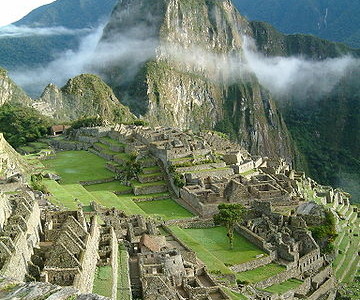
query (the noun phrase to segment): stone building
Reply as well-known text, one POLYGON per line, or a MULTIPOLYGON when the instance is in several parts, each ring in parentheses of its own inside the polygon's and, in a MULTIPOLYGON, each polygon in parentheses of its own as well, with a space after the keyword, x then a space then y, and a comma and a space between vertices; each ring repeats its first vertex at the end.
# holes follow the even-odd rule
POLYGON ((34 199, 32 192, 26 190, 10 196, 2 194, 0 196, 4 202, 2 204, 2 213, 0 237, 0 275, 13 278, 18 280, 31 279, 31 271, 29 265, 34 249, 37 245, 40 239, 41 230, 40 211, 38 204, 34 199))
POLYGON ((39 276, 41 281, 48 282, 63 286, 73 286, 83 293, 91 293, 96 266, 99 257, 98 252, 100 236, 100 231, 96 216, 92 217, 89 223, 87 223, 81 210, 77 211, 53 212, 48 212, 46 216, 44 230, 44 238, 40 244, 40 248, 32 260, 38 263, 40 270, 39 276))

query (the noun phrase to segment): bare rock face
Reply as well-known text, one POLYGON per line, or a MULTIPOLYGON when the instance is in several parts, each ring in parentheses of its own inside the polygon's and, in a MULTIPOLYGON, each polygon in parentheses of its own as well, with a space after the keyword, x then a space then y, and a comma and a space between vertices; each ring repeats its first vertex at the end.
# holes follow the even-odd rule
POLYGON ((6 70, 0 68, 0 106, 1 106, 6 103, 21 103, 27 105, 31 102, 31 99, 8 77, 7 72, 6 70))
POLYGON ((62 287, 42 282, 27 282, 29 283, 20 282, 7 278, 0 277, 0 299, 18 299, 35 300, 39 299, 54 300, 64 300, 68 299, 79 300, 109 300, 109 298, 93 294, 82 294, 77 290, 71 287, 62 287))
POLYGON ((247 20, 240 15, 230 1, 200 0, 196 1, 174 0, 158 0, 154 1, 136 0, 125 0, 119 2, 114 10, 98 48, 100 52, 108 45, 115 44, 124 39, 139 47, 134 50, 136 55, 129 55, 126 60, 114 60, 102 70, 110 85, 135 114, 145 116, 152 124, 172 126, 184 129, 216 129, 228 133, 251 152, 276 157, 282 156, 291 160, 293 151, 286 127, 269 93, 261 87, 255 76, 241 69, 241 63, 244 59, 243 55, 244 35, 252 35, 252 30, 247 20), (133 66, 129 73, 129 65, 133 66))
POLYGON ((2 179, 6 179, 16 174, 23 173, 27 168, 26 162, 24 160, 21 156, 21 155, 17 153, 5 139, 2 133, 0 133, 0 178, 2 179))

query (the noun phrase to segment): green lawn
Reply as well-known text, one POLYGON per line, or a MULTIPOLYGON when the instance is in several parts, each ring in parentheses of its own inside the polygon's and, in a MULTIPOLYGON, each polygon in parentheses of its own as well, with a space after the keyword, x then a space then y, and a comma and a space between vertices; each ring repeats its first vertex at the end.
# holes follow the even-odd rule
POLYGON ((90 206, 90 204, 92 201, 96 201, 97 199, 81 185, 79 184, 74 184, 70 185, 62 185, 63 188, 70 194, 75 198, 79 200, 84 206, 90 206))
POLYGON ((112 289, 113 281, 112 270, 111 266, 103 266, 101 267, 97 267, 96 270, 94 281, 93 290, 92 292, 96 294, 111 298, 112 296, 112 289))
POLYGON ((97 184, 90 185, 84 186, 86 190, 91 191, 89 192, 98 191, 102 191, 119 192, 123 192, 128 191, 126 192, 131 193, 132 189, 131 187, 123 185, 118 181, 112 181, 112 182, 97 184))
POLYGON ((169 226, 174 235, 195 252, 196 252, 197 256, 207 267, 210 273, 233 274, 233 272, 227 267, 225 265, 222 260, 217 258, 212 252, 206 244, 192 236, 189 230, 182 229, 176 226, 169 226))
POLYGON ((132 179, 131 184, 135 187, 147 187, 152 186, 165 185, 166 183, 166 182, 162 180, 162 181, 151 182, 147 183, 141 183, 137 181, 133 180, 132 179))
POLYGON ((63 186, 59 185, 56 181, 50 180, 44 180, 43 182, 47 189, 52 195, 49 200, 54 204, 59 206, 63 206, 71 210, 77 210, 78 208, 77 202, 75 201, 75 197, 65 190, 63 186))
POLYGON ((119 146, 125 146, 125 144, 115 140, 109 137, 103 137, 99 139, 101 140, 100 141, 103 143, 108 143, 112 145, 119 146))
POLYGON ((139 214, 146 215, 146 213, 138 206, 132 201, 131 197, 125 197, 127 196, 119 197, 112 193, 107 191, 97 191, 95 192, 91 192, 92 195, 97 198, 97 202, 105 206, 110 208, 114 207, 120 210, 122 210, 128 215, 139 214))
POLYGON ((171 199, 167 199, 163 200, 149 201, 139 202, 135 203, 144 211, 148 214, 161 216, 164 220, 178 219, 185 218, 193 217, 193 214, 192 214, 173 200, 171 199))
POLYGON ((223 289, 225 292, 230 298, 230 299, 235 300, 247 300, 248 298, 243 295, 242 295, 231 290, 226 288, 223 288, 223 289))
POLYGON ((129 285, 129 270, 127 256, 127 250, 123 249, 119 246, 118 259, 118 272, 117 293, 117 299, 120 300, 128 300, 132 299, 131 292, 131 288, 129 285))
POLYGON ((278 294, 280 295, 292 289, 294 289, 296 288, 303 283, 302 281, 295 279, 290 279, 286 281, 279 284, 276 284, 269 287, 264 290, 267 291, 271 293, 278 294))
POLYGON ((77 183, 80 181, 89 181, 110 178, 114 176, 114 174, 105 168, 106 161, 102 158, 92 153, 85 151, 65 151, 63 152, 58 152, 55 159, 44 160, 42 161, 45 167, 50 170, 57 173, 62 178, 61 181, 62 184, 72 184, 77 183))
POLYGON ((256 259, 256 256, 261 254, 265 255, 266 253, 260 249, 240 235, 235 233, 234 238, 234 248, 231 250, 229 247, 229 243, 226 230, 224 227, 214 227, 216 228, 194 229, 184 229, 189 235, 200 243, 215 256, 227 265, 234 265, 239 264, 256 259))
POLYGON ((276 275, 286 270, 286 268, 282 266, 272 263, 255 269, 243 272, 238 273, 236 274, 236 278, 241 281, 252 283, 258 282, 264 280, 268 278, 276 275))

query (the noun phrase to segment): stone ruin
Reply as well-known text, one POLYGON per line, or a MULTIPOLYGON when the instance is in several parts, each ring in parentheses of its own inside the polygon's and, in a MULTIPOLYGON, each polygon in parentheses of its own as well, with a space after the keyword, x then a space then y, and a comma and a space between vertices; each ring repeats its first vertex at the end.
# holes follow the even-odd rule
MULTIPOLYGON (((135 150, 141 154, 150 154, 163 168, 175 194, 179 196, 178 202, 201 217, 210 217, 217 212, 217 204, 225 202, 239 202, 251 209, 245 223, 237 227, 237 231, 268 254, 255 261, 231 267, 232 271, 241 272, 274 262, 284 265, 287 269, 280 274, 254 285, 254 299, 280 299, 260 289, 297 277, 304 282, 298 287, 281 297, 289 299, 318 299, 331 294, 336 283, 330 265, 307 229, 307 225, 318 222, 323 216, 319 210, 314 213, 315 205, 304 202, 306 188, 314 192, 325 204, 336 203, 340 205, 349 204, 349 196, 342 191, 320 186, 300 172, 294 172, 284 160, 273 162, 264 157, 252 156, 241 148, 211 132, 197 134, 159 127, 154 129, 138 126, 120 125, 113 128, 101 128, 81 129, 75 135, 80 144, 76 144, 76 149, 87 149, 102 137, 108 136, 124 144, 122 151, 129 153, 135 150), (181 188, 173 186, 171 168, 185 176, 186 184, 181 188), (293 208, 292 214, 284 215, 273 212, 272 207, 289 206, 293 208)), ((40 218, 40 209, 30 190, 13 195, 0 193, 0 235, 0 275, 11 276, 21 280, 36 280, 66 286, 72 286, 83 292, 91 292, 96 266, 110 265, 116 271, 119 245, 126 248, 129 272, 128 277, 133 295, 145 299, 229 299, 192 251, 180 241, 165 227, 161 228, 154 220, 140 216, 127 216, 122 212, 115 209, 109 209, 93 203, 94 213, 89 213, 85 216, 81 211, 59 211, 47 212, 40 218), (103 220, 104 224, 98 224, 97 216, 103 220), (26 257, 21 262, 20 257, 26 257)), ((2 159, 5 164, 14 166, 11 161, 2 159)), ((116 292, 111 296, 116 297, 116 292)))
MULTIPOLYGON (((281 282, 290 278, 297 278, 304 282, 295 290, 290 292, 292 299, 316 299, 334 294, 335 290, 336 280, 332 272, 331 262, 327 260, 325 256, 320 253, 320 249, 307 228, 307 224, 300 215, 286 216, 273 212, 270 203, 256 201, 252 204, 252 208, 243 225, 238 228, 239 232, 253 242, 269 252, 273 251, 274 255, 274 260, 286 266, 286 271, 282 273, 279 277, 270 278, 263 282, 259 283, 255 286, 260 289, 276 283, 281 282)), ((271 295, 259 292, 256 299, 273 299, 271 295)))

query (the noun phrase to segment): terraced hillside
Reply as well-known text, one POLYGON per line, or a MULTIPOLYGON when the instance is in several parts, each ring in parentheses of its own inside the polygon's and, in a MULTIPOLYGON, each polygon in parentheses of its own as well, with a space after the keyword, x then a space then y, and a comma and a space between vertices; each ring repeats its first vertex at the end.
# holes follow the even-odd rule
POLYGON ((319 196, 324 190, 320 188, 317 192, 310 189, 306 189, 307 197, 319 204, 325 205, 330 208, 336 217, 336 221, 337 223, 336 228, 338 235, 335 241, 336 255, 333 265, 335 275, 339 282, 347 284, 354 281, 355 276, 359 276, 360 264, 360 257, 359 253, 360 243, 360 210, 358 206, 345 203, 338 204, 337 202, 329 203, 324 202, 323 198, 319 196))
MULTIPOLYGON (((34 169, 47 173, 55 173, 60 176, 60 180, 45 179, 43 182, 50 194, 50 201, 59 208, 74 210, 82 208, 85 213, 92 214, 95 202, 105 207, 118 209, 128 215, 141 215, 145 217, 151 216, 167 225, 161 233, 169 244, 175 244, 181 249, 187 249, 196 253, 198 259, 206 266, 209 273, 223 283, 230 278, 246 291, 246 295, 253 295, 251 288, 269 295, 285 295, 300 291, 310 283, 296 273, 289 273, 289 265, 277 259, 272 252, 237 233, 235 234, 235 250, 229 250, 225 227, 209 227, 209 219, 196 217, 178 203, 184 204, 168 189, 173 182, 168 181, 169 175, 159 160, 152 156, 151 145, 147 147, 130 137, 129 143, 117 138, 109 132, 98 137, 82 135, 77 141, 63 141, 72 145, 80 145, 84 141, 91 141, 87 146, 88 151, 64 151, 39 162, 33 162, 34 169), (125 178, 121 176, 126 166, 133 161, 135 152, 136 160, 141 166, 141 172, 131 179, 125 178)), ((340 282, 348 283, 354 279, 359 263, 358 249, 359 245, 359 221, 357 209, 347 204, 338 205, 332 203, 328 205, 338 217, 337 229, 340 233, 336 241, 337 255, 333 264, 335 273, 340 282)), ((216 174, 232 175, 234 171, 218 156, 199 155, 195 156, 170 159, 171 175, 178 174, 185 176, 212 176, 216 174)), ((98 266, 94 289, 94 292, 108 296, 110 285, 129 291, 126 282, 129 277, 133 287, 139 285, 136 268, 130 258, 127 271, 125 264, 116 273, 126 273, 131 276, 114 275, 113 270, 107 266, 98 266)), ((322 192, 307 187, 303 187, 304 198, 324 204, 324 198, 319 196, 322 192)), ((239 175, 250 178, 260 172, 255 162, 247 166, 246 160, 239 175)), ((245 299, 239 292, 238 287, 234 285, 230 290, 224 289, 231 299, 245 299)), ((119 266, 123 259, 119 253, 119 266)))

